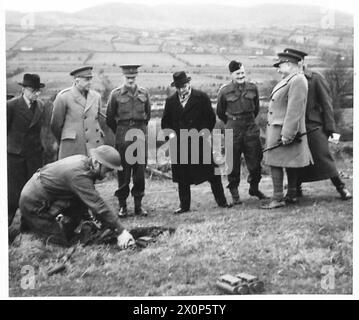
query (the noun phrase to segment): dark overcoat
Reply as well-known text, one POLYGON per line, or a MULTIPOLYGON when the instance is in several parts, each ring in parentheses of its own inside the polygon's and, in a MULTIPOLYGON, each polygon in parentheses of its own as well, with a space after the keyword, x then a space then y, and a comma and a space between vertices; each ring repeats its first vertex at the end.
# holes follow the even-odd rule
POLYGON ((34 114, 29 108, 22 95, 7 101, 7 154, 8 194, 8 208, 9 222, 10 224, 16 212, 21 191, 26 182, 33 174, 36 170, 42 166, 42 162, 43 146, 41 140, 41 132, 44 116, 44 107, 42 102, 38 100, 35 105, 35 109, 34 114))
POLYGON ((195 129, 199 132, 203 129, 208 129, 210 133, 215 126, 216 120, 216 116, 212 107, 211 102, 207 94, 193 88, 191 94, 186 106, 182 107, 177 92, 167 98, 161 124, 162 129, 172 129, 176 134, 177 144, 177 157, 174 156, 175 149, 171 148, 171 159, 177 158, 177 164, 172 163, 172 174, 174 182, 183 182, 191 184, 199 184, 213 177, 215 167, 212 156, 211 147, 208 137, 199 138, 199 148, 194 151, 198 153, 198 163, 194 164, 190 157, 195 153, 191 151, 191 146, 195 140, 188 139, 188 164, 180 164, 181 154, 181 149, 186 141, 180 141, 180 130, 185 129, 190 130, 195 129), (204 154, 203 150, 210 151, 210 158, 208 162, 208 154, 204 154))
POLYGON ((313 129, 319 126, 319 130, 313 132, 308 135, 308 142, 313 158, 314 164, 301 169, 300 174, 301 180, 304 182, 322 180, 337 176, 338 174, 334 160, 329 150, 328 139, 328 134, 335 132, 335 124, 332 100, 329 87, 324 77, 319 73, 306 70, 305 73, 308 83, 308 96, 306 108, 306 126, 307 130, 313 129))

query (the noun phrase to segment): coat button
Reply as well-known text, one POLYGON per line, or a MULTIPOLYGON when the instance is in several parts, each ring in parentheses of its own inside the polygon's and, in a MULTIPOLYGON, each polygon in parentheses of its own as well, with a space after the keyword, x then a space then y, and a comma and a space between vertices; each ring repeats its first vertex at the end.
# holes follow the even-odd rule
POLYGON ((99 129, 97 127, 96 132, 99 132, 99 129))
POLYGON ((88 131, 88 128, 85 128, 85 131, 88 131))
POLYGON ((82 117, 85 119, 87 119, 87 116, 82 117))
POLYGON ((96 143, 99 143, 101 141, 97 140, 96 143))
POLYGON ((270 126, 269 122, 267 122, 267 126, 270 126))
POLYGON ((275 101, 276 100, 272 98, 271 101, 275 101))
POLYGON ((273 114, 273 112, 269 112, 269 114, 273 114))

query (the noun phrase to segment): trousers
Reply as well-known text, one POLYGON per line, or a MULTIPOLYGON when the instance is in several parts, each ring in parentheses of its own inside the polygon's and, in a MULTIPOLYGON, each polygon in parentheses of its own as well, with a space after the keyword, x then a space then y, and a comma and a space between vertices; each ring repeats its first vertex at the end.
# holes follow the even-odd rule
MULTIPOLYGON (((224 191, 220 175, 214 175, 207 181, 210 183, 212 192, 214 196, 216 203, 220 206, 224 206, 227 202, 224 193, 224 191)), ((178 184, 178 188, 180 203, 180 207, 185 210, 190 210, 191 196, 190 184, 185 182, 179 182, 178 184)))

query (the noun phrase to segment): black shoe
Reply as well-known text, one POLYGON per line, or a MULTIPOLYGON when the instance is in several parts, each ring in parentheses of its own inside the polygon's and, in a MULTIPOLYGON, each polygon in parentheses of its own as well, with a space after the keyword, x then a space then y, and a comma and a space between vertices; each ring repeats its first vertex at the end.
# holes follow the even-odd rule
POLYGON ((176 215, 188 212, 191 210, 187 209, 177 208, 179 209, 176 209, 173 213, 176 215))
POLYGON ((148 216, 148 212, 141 207, 139 208, 135 208, 135 215, 138 216, 148 216))
POLYGON ((235 206, 236 205, 240 205, 244 203, 239 199, 241 198, 234 199, 236 198, 233 198, 231 203, 230 206, 231 207, 235 206))
POLYGON ((121 218, 124 218, 128 216, 128 214, 127 207, 125 206, 121 206, 119 210, 118 216, 121 218))
POLYGON ((348 200, 352 198, 352 196, 350 192, 345 188, 340 188, 342 189, 338 189, 338 191, 340 195, 342 200, 348 200))
POLYGON ((268 197, 263 194, 259 189, 251 189, 250 187, 249 191, 249 195, 254 196, 255 196, 259 199, 261 200, 264 199, 268 199, 268 197))
POLYGON ((293 196, 286 195, 283 200, 284 200, 286 204, 297 204, 298 202, 298 201, 297 197, 293 196))
POLYGON ((224 203, 220 203, 217 205, 221 208, 230 208, 231 206, 226 202, 224 203))

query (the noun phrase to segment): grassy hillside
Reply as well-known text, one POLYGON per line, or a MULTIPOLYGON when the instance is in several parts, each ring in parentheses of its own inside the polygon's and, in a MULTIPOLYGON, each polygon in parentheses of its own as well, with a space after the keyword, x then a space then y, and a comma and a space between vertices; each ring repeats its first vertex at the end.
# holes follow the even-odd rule
MULTIPOLYGON (((178 203, 176 188, 170 181, 147 180, 145 203, 151 214, 146 218, 131 217, 123 221, 126 227, 161 225, 177 228, 173 235, 163 234, 157 241, 141 251, 133 250, 121 251, 109 246, 79 247, 68 264, 68 271, 48 278, 46 271, 67 251, 58 247, 44 244, 33 236, 27 235, 17 238, 9 250, 9 278, 10 296, 188 296, 217 295, 224 294, 213 285, 220 274, 244 272, 256 275, 265 282, 265 294, 352 294, 352 201, 344 202, 340 200, 334 188, 326 181, 304 185, 305 196, 299 205, 268 211, 259 209, 259 201, 247 195, 248 185, 243 181, 240 191, 244 205, 229 209, 217 209, 208 184, 192 187, 192 212, 178 216, 172 214, 178 203), (34 289, 22 290, 24 265, 35 269, 36 279, 34 289), (326 278, 331 271, 334 275, 334 283, 327 282, 326 278)), ((115 180, 98 184, 98 190, 114 207, 119 208, 113 196, 116 187, 115 180)), ((271 182, 268 176, 261 181, 261 189, 269 196, 271 191, 271 182)), ((351 189, 351 170, 344 170, 347 185, 351 189)), ((134 210, 131 202, 129 209, 134 210)))

